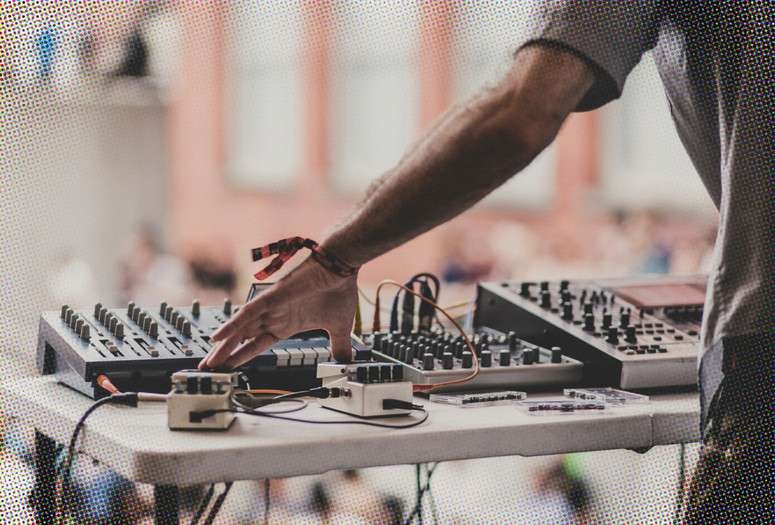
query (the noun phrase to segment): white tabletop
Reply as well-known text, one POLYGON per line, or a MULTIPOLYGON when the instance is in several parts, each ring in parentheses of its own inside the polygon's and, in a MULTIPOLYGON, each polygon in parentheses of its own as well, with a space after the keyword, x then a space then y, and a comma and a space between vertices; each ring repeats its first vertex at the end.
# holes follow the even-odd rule
MULTIPOLYGON (((428 421, 417 427, 400 430, 351 425, 315 425, 240 415, 230 429, 224 432, 188 431, 169 431, 166 425, 166 407, 159 403, 146 403, 137 408, 110 406, 101 407, 87 421, 80 446, 81 452, 110 467, 127 478, 138 482, 185 485, 221 481, 287 477, 322 473, 329 470, 513 455, 532 456, 609 449, 642 449, 654 446, 699 440, 699 406, 697 393, 652 395, 650 403, 607 410, 603 413, 548 416, 531 416, 509 406, 464 409, 419 400, 430 412, 428 421)), ((47 377, 33 377, 1 382, 0 388, 0 411, 34 427, 59 442, 68 443, 76 421, 93 401, 47 377)), ((348 416, 325 410, 312 401, 307 409, 293 415, 307 419, 348 420, 348 416)), ((547 399, 560 396, 558 392, 531 395, 530 399, 547 399)), ((409 420, 392 418, 386 422, 396 424, 409 420)))

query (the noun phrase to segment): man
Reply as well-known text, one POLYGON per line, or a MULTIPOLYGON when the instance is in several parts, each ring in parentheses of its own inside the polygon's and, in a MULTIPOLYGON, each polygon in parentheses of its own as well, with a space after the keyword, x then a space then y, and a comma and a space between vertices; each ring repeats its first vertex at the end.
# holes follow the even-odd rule
POLYGON ((461 107, 451 109, 404 157, 398 165, 376 182, 349 218, 335 228, 322 245, 323 252, 340 265, 322 264, 326 259, 314 255, 237 314, 213 338, 220 343, 202 367, 236 366, 254 357, 277 340, 307 329, 322 327, 329 331, 336 359, 350 359, 349 337, 356 300, 357 267, 463 212, 522 169, 553 140, 569 112, 594 109, 619 96, 627 76, 648 49, 653 51, 679 134, 721 215, 713 271, 708 286, 699 370, 705 444, 688 500, 686 521, 696 523, 773 522, 772 363, 772 270, 773 84, 773 3, 748 1, 706 2, 644 0, 621 2, 559 0, 529 3, 530 37, 520 45, 506 77, 461 107))

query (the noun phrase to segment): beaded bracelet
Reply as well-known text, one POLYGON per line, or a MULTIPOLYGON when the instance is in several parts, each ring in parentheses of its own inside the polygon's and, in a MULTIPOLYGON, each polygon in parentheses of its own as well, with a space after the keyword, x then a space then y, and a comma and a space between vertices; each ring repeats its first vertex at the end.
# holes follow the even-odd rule
POLYGON ((348 277, 354 275, 358 270, 332 254, 328 253, 314 240, 297 236, 280 240, 276 242, 251 250, 252 260, 257 261, 273 255, 278 255, 264 268, 253 275, 258 280, 265 280, 278 270, 300 250, 304 248, 310 249, 312 259, 329 271, 342 277, 348 277))

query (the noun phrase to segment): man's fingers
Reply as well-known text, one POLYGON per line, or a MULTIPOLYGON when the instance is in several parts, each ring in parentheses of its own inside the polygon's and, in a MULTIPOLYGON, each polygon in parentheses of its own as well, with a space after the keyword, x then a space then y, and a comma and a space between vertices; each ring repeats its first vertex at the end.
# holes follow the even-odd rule
POLYGON ((264 312, 264 301, 259 297, 248 303, 236 314, 211 335, 212 340, 217 341, 225 340, 235 334, 245 331, 246 327, 258 324, 264 312))
POLYGON ((213 369, 218 368, 225 362, 226 362, 233 349, 236 348, 240 341, 240 336, 235 334, 223 340, 212 349, 208 356, 203 359, 199 364, 198 369, 213 369))
POLYGON ((246 343, 234 350, 225 362, 225 367, 229 369, 233 369, 249 361, 264 351, 279 340, 277 337, 270 333, 263 333, 255 338, 251 341, 246 343))
POLYGON ((347 363, 352 361, 352 342, 349 328, 329 331, 331 343, 331 348, 333 356, 337 362, 347 363))

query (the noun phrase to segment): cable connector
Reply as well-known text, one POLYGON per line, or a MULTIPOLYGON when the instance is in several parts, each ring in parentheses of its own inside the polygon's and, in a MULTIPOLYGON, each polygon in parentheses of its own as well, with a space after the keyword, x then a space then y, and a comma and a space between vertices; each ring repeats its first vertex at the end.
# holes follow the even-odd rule
POLYGON ((395 399, 384 399, 382 402, 382 408, 385 410, 399 409, 408 410, 425 410, 421 405, 417 405, 407 401, 395 399))
POLYGON ((113 394, 109 397, 111 401, 109 403, 133 407, 137 407, 139 398, 137 393, 133 392, 124 392, 126 393, 113 394))

